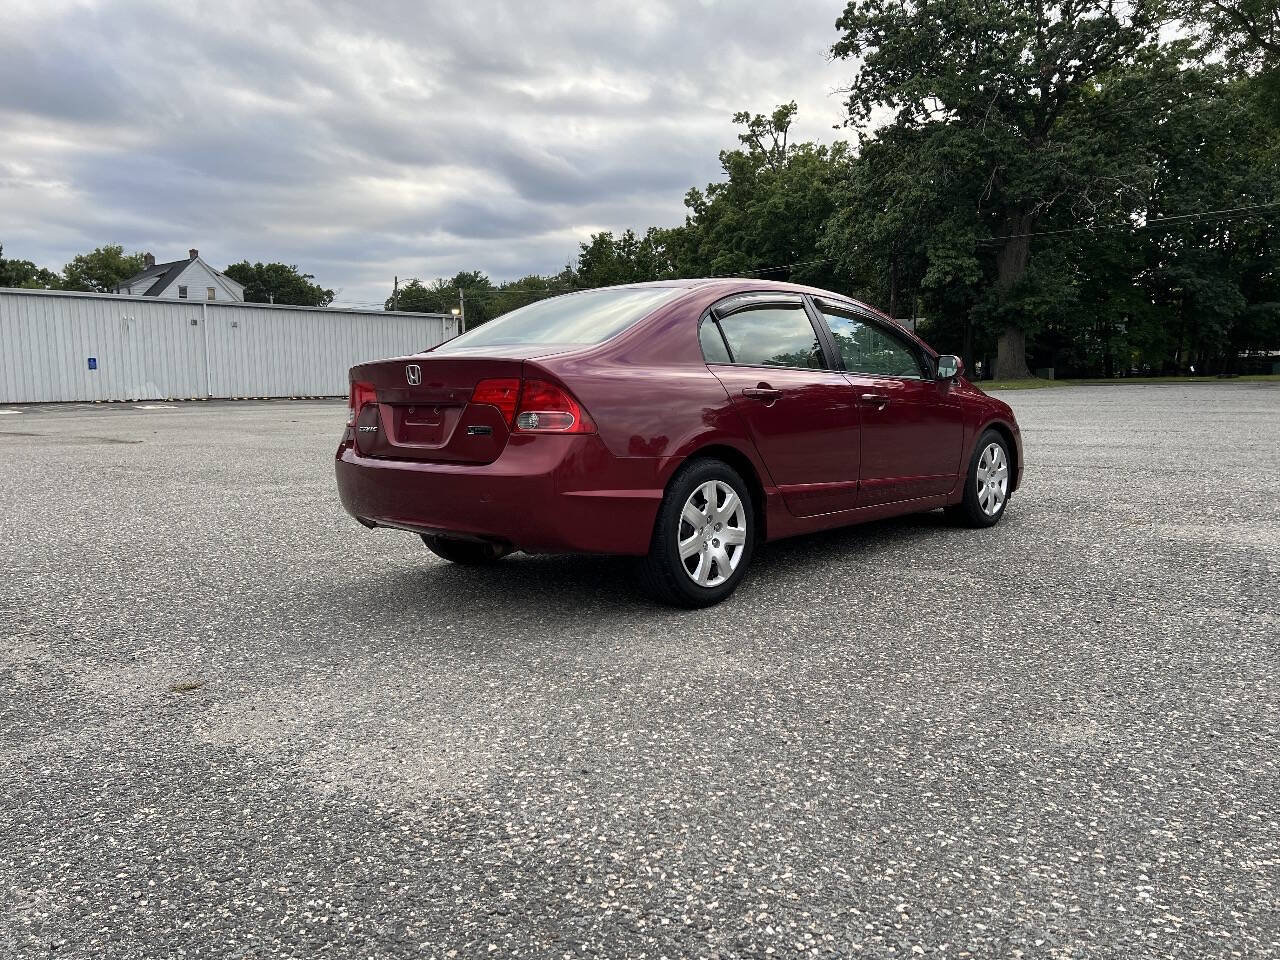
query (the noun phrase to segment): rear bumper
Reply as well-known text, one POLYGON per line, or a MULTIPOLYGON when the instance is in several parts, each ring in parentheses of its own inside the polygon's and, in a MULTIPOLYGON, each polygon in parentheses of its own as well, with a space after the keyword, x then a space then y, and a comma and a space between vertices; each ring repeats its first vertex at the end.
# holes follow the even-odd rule
POLYGON ((499 541, 529 552, 575 552, 642 555, 648 551, 656 512, 661 499, 663 458, 614 458, 596 435, 560 436, 513 436, 497 460, 487 465, 430 463, 363 457, 345 440, 337 450, 335 465, 338 489, 344 508, 363 523, 459 537, 499 541))

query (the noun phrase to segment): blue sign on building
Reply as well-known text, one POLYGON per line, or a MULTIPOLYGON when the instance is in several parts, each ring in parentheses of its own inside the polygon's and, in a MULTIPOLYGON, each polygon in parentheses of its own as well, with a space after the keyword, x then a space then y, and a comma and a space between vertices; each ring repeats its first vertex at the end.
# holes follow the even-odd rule
POLYGON ((88 370, 98 370, 98 361, 96 357, 88 357, 88 370))

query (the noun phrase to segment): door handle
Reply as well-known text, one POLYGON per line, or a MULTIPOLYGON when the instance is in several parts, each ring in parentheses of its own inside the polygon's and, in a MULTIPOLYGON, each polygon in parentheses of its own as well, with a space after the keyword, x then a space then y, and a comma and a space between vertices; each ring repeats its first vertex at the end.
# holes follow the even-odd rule
POLYGON ((744 388, 742 392, 744 396, 764 401, 767 405, 774 402, 782 396, 781 389, 773 388, 764 382, 755 387, 744 388))
POLYGON ((866 393, 861 395, 861 399, 864 403, 875 406, 879 409, 882 409, 889 404, 891 398, 887 395, 874 393, 866 393))

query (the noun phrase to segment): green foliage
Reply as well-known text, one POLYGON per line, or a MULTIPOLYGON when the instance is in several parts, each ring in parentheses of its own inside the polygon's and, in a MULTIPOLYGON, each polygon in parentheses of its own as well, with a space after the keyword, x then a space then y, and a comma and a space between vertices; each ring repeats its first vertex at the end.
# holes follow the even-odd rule
POLYGON ((670 278, 676 274, 666 247, 669 231, 651 227, 642 238, 629 229, 615 239, 611 231, 591 235, 589 242, 581 243, 576 269, 573 273, 574 286, 588 288, 670 278))
POLYGON ((552 276, 531 275, 503 284, 490 296, 486 297, 492 317, 497 316, 541 299, 576 288, 571 268, 566 268, 561 274, 552 276))
POLYGON ((1221 50, 1230 65, 1252 71, 1275 70, 1280 61, 1280 4, 1273 0, 1182 0, 1181 14, 1192 26, 1202 28, 1208 52, 1221 50))
POLYGON ((1162 326, 1158 331, 1139 329, 1143 342, 1197 370, 1228 367, 1240 351, 1274 348, 1280 338, 1275 316, 1280 312, 1280 151, 1280 125, 1260 78, 1208 70, 1189 76, 1182 96, 1172 104, 1156 140, 1161 162, 1150 216, 1169 217, 1199 210, 1272 206, 1268 212, 1210 219, 1186 218, 1169 223, 1151 234, 1141 283, 1162 326))
POLYGON ((455 309, 464 309, 468 329, 483 323, 496 316, 492 295, 498 290, 488 277, 480 271, 460 271, 452 279, 438 278, 426 285, 416 278, 406 282, 386 300, 384 309, 449 314, 455 309))
POLYGON ((32 261, 5 259, 3 255, 3 244, 0 244, 0 287, 36 289, 53 289, 59 285, 59 277, 51 271, 37 266, 32 261))
POLYGON ((330 305, 334 298, 334 291, 313 283, 314 275, 302 274, 296 265, 287 265, 280 263, 250 263, 246 260, 228 266, 223 272, 229 277, 245 287, 244 296, 247 302, 283 304, 318 307, 330 305))
MULTIPOLYGON (((876 110, 893 112, 887 130, 864 137, 864 144, 881 138, 904 147, 886 159, 899 170, 922 173, 917 200, 943 217, 971 227, 957 235, 966 248, 938 252, 970 276, 976 259, 982 275, 966 320, 1002 336, 1001 377, 1026 374, 1022 340, 1046 321, 1043 307, 1052 290, 1065 282, 1048 264, 1029 274, 1034 253, 1029 235, 1053 228, 1118 224, 1146 196, 1153 175, 1150 154, 1144 149, 1145 119, 1157 110, 1172 68, 1185 55, 1187 44, 1161 41, 1159 27, 1168 19, 1168 4, 1155 0, 1116 5, 1107 0, 1060 0, 1029 5, 1016 0, 953 0, 941 3, 852 0, 836 25, 844 34, 832 49, 836 56, 860 61, 847 98, 851 122, 866 124, 876 110)), ((921 239, 909 230, 894 232, 899 247, 918 249, 921 239)))
POLYGON ((726 179, 689 192, 684 202, 690 211, 682 227, 659 233, 675 276, 731 276, 745 273, 822 285, 835 283, 833 272, 819 248, 827 221, 836 211, 838 186, 848 173, 850 162, 847 144, 788 143, 788 134, 797 109, 793 102, 780 107, 767 117, 740 112, 733 118, 743 129, 739 134, 741 148, 719 154, 726 179))
POLYGON ((143 253, 124 254, 123 245, 109 245, 99 246, 90 252, 78 255, 64 266, 60 283, 61 288, 67 290, 106 293, 113 291, 117 285, 140 272, 144 267, 143 253))

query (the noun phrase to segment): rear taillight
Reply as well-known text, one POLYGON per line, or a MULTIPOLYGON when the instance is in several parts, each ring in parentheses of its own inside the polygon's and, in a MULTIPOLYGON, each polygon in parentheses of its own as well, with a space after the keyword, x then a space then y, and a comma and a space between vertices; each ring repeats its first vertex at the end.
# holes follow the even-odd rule
POLYGON ((520 380, 513 377, 481 380, 472 391, 471 403, 490 405, 499 408, 507 425, 520 433, 593 433, 597 430, 590 417, 567 391, 556 385, 542 380, 520 380))
POLYGON ((519 411, 515 419, 516 430, 528 433, 594 433, 596 428, 590 417, 566 390, 549 382, 537 380, 524 380, 520 396, 519 411))
POLYGON ((348 425, 354 425, 357 417, 365 405, 376 403, 376 389, 372 383, 351 381, 349 397, 349 410, 348 425))
POLYGON ((510 426, 516 411, 520 390, 520 381, 514 377, 480 380, 472 391, 471 403, 495 406, 501 411, 504 421, 510 426))

